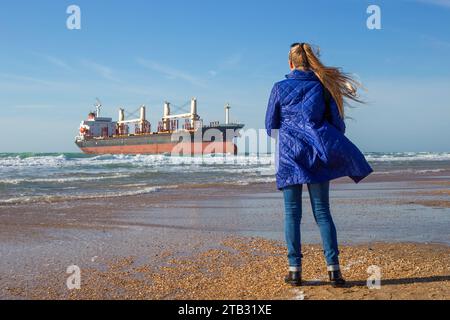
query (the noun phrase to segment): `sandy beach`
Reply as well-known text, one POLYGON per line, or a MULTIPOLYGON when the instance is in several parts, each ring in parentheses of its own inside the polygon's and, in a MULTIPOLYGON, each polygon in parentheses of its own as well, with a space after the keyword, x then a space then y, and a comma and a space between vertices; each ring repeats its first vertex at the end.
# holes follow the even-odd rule
POLYGON ((304 263, 304 285, 296 288, 282 284, 285 270, 285 249, 279 242, 266 240, 261 238, 239 238, 229 237, 221 243, 222 249, 210 249, 188 257, 178 257, 166 252, 161 253, 166 262, 159 268, 154 268, 154 261, 144 264, 136 264, 138 257, 131 256, 110 260, 104 269, 90 268, 83 270, 83 284, 80 290, 69 291, 62 284, 67 276, 63 273, 58 273, 49 278, 42 276, 38 281, 43 284, 28 292, 22 287, 9 288, 10 293, 20 297, 35 299, 183 299, 196 300, 237 299, 245 300, 252 299, 276 300, 281 299, 297 300, 322 299, 450 299, 450 250, 448 246, 438 245, 424 245, 409 243, 386 244, 378 243, 367 245, 345 246, 341 249, 343 270, 348 282, 347 288, 334 289, 329 286, 322 266, 322 249, 316 245, 308 245, 303 249, 306 256, 304 263), (379 288, 368 289, 367 279, 367 266, 380 266, 382 278, 379 288))
POLYGON ((194 185, 147 194, 104 199, 95 199, 0 206, 0 298, 5 299, 450 299, 450 213, 448 203, 448 172, 422 174, 374 175, 357 186, 344 179, 333 182, 331 194, 332 207, 339 234, 343 272, 349 283, 348 288, 332 289, 327 283, 318 230, 313 221, 308 199, 304 196, 304 218, 302 227, 304 247, 304 286, 295 289, 282 283, 286 265, 283 231, 282 196, 272 183, 256 183, 245 185, 220 184, 194 185), (81 269, 81 290, 68 290, 66 269, 73 264, 81 269), (367 289, 368 268, 374 265, 381 269, 381 289, 367 289))
POLYGON ((17 304, 59 304, 63 318, 85 300, 101 305, 101 313, 118 310, 128 317, 135 311, 133 300, 139 300, 149 317, 160 315, 185 319, 257 317, 272 318, 286 312, 291 317, 305 316, 305 299, 316 314, 335 313, 346 301, 362 300, 371 306, 362 312, 346 307, 344 316, 385 313, 385 305, 401 304, 403 316, 421 306, 420 300, 437 305, 450 299, 450 0, 344 1, 182 1, 110 1, 2 0, 0 14, 0 128, 0 301, 18 311, 17 304), (373 300, 389 300, 377 309, 373 300), (303 208, 299 238, 299 206, 303 208), (321 304, 340 304, 326 310, 321 304))

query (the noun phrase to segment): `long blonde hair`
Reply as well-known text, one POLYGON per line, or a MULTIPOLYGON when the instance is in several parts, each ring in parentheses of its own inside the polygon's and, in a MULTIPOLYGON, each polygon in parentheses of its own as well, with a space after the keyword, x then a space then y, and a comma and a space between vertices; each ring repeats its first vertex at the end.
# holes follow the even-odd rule
POLYGON ((344 107, 346 98, 359 103, 364 103, 359 99, 358 90, 362 85, 350 75, 338 68, 325 66, 314 52, 310 44, 306 43, 296 43, 291 46, 289 54, 289 61, 296 69, 300 68, 313 71, 334 99, 338 107, 340 115, 343 119, 345 115, 344 107))

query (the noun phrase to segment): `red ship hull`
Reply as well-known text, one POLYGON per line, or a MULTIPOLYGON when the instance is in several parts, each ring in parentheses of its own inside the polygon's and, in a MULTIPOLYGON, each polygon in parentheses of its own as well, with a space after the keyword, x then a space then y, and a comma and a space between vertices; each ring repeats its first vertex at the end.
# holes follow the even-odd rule
POLYGON ((232 141, 226 141, 224 142, 209 142, 187 143, 166 143, 154 144, 132 145, 115 145, 103 146, 81 147, 82 151, 87 154, 161 154, 184 155, 220 154, 237 154, 237 147, 232 141))

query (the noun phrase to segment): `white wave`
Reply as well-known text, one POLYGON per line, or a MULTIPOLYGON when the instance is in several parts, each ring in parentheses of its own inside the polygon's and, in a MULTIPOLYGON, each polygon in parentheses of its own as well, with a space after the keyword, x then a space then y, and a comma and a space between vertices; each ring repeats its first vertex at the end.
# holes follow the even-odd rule
POLYGON ((420 174, 429 173, 437 173, 441 172, 448 171, 448 169, 424 169, 422 170, 417 170, 414 172, 420 174))
POLYGON ((38 156, 25 158, 21 158, 20 156, 0 158, 0 167, 33 167, 37 166, 50 167, 57 167, 63 165, 69 160, 63 155, 56 156, 38 156))
MULTIPOLYGON (((191 157, 185 157, 161 155, 100 155, 92 157, 70 157, 63 154, 59 155, 53 155, 33 156, 24 158, 19 156, 4 157, 0 158, 0 168, 5 167, 35 167, 58 168, 101 166, 115 165, 116 166, 125 165, 135 167, 162 167, 167 166, 171 167, 188 166, 212 166, 227 165, 240 167, 251 166, 273 166, 274 162, 274 155, 260 155, 252 154, 247 156, 245 155, 210 155, 191 157)), ((450 153, 405 152, 401 153, 366 153, 367 160, 372 161, 440 161, 450 160, 450 153)))
POLYGON ((114 179, 126 178, 132 176, 128 174, 116 174, 114 175, 101 176, 83 177, 77 177, 55 178, 20 178, 0 179, 0 184, 8 184, 17 185, 23 183, 55 183, 62 184, 70 182, 83 182, 96 181, 114 179))
POLYGON ((442 172, 449 171, 449 169, 445 169, 444 168, 440 169, 422 169, 418 170, 414 169, 392 170, 382 171, 376 171, 371 174, 377 175, 381 175, 400 174, 406 173, 411 174, 420 174, 433 173, 437 173, 442 172))
POLYGON ((233 185, 240 185, 244 186, 249 185, 253 183, 272 183, 276 181, 276 179, 273 175, 273 177, 265 177, 251 178, 244 180, 230 181, 224 182, 224 184, 233 185))
POLYGON ((92 194, 81 194, 63 195, 59 194, 55 195, 29 196, 17 197, 1 200, 0 201, 0 206, 11 205, 27 204, 32 203, 47 203, 60 202, 74 200, 84 200, 106 198, 111 198, 128 196, 132 196, 151 193, 159 191, 163 189, 171 189, 178 188, 178 185, 173 185, 169 186, 155 186, 132 190, 116 192, 112 192, 92 194))
POLYGON ((422 152, 416 153, 411 152, 407 153, 401 153, 371 154, 373 153, 366 154, 366 159, 369 161, 389 162, 410 161, 450 161, 450 153, 428 153, 422 152))
POLYGON ((64 155, 56 156, 36 156, 24 158, 17 156, 12 157, 0 158, 0 167, 34 167, 57 168, 84 167, 94 166, 123 165, 129 165, 139 167, 161 167, 166 166, 207 165, 233 165, 238 166, 259 165, 263 166, 272 164, 274 159, 270 156, 258 156, 254 155, 244 156, 243 155, 233 156, 229 155, 225 156, 219 155, 215 156, 207 155, 200 157, 187 157, 156 155, 101 155, 93 157, 73 158, 68 158, 64 155))
POLYGON ((275 167, 274 165, 272 166, 250 166, 246 168, 238 167, 228 167, 224 166, 216 167, 198 167, 197 166, 196 171, 202 172, 209 172, 213 173, 217 172, 235 174, 248 174, 252 175, 257 174, 261 174, 266 175, 271 174, 275 174, 275 167))

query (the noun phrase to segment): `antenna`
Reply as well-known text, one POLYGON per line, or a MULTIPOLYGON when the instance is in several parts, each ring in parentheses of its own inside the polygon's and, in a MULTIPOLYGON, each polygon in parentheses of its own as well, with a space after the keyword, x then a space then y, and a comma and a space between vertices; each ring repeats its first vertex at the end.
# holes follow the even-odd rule
POLYGON ((230 111, 231 107, 229 103, 228 102, 225 106, 225 124, 230 124, 230 111))
POLYGON ((96 117, 99 118, 100 116, 100 112, 102 107, 102 103, 99 98, 96 98, 96 104, 94 105, 96 109, 96 117))

